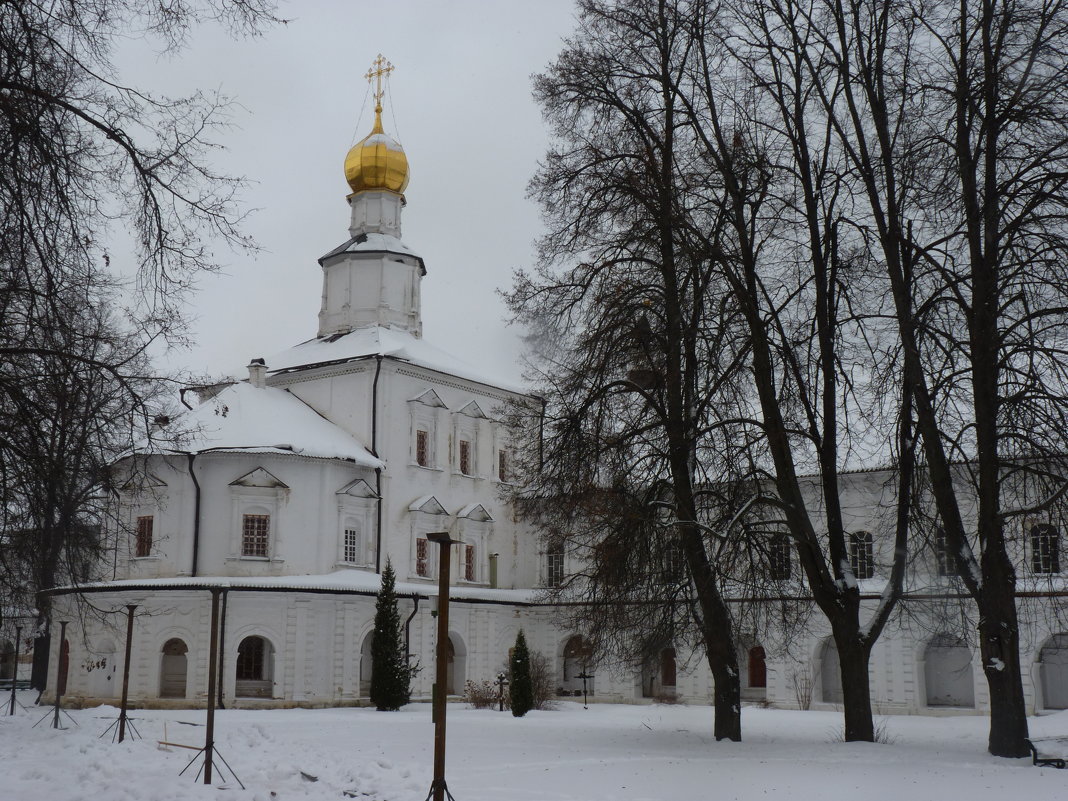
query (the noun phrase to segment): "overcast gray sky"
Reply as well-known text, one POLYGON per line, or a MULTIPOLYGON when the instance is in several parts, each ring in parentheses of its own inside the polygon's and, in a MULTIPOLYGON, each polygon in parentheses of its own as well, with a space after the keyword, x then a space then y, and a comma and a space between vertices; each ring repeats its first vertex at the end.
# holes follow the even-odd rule
POLYGON ((196 348, 169 358, 170 364, 200 373, 219 374, 240 370, 253 357, 268 357, 316 334, 321 290, 320 256, 346 240, 349 216, 342 162, 351 144, 369 132, 374 116, 364 76, 379 51, 394 64, 384 115, 385 128, 404 145, 412 169, 403 224, 405 242, 424 257, 428 271, 423 283, 424 337, 440 347, 513 380, 519 376, 517 331, 504 325, 505 309, 495 291, 510 284, 511 270, 532 265, 533 241, 539 231, 538 209, 525 198, 525 187, 549 140, 530 94, 530 75, 545 68, 574 24, 572 0, 397 0, 379 2, 284 2, 280 13, 293 20, 257 39, 236 42, 207 27, 194 33, 189 47, 175 58, 160 58, 137 42, 121 55, 122 78, 135 85, 175 96, 198 88, 223 90, 245 107, 235 117, 238 128, 221 136, 227 150, 215 157, 219 167, 252 180, 246 195, 247 206, 257 208, 246 227, 265 250, 254 260, 220 252, 224 273, 203 278, 191 302, 196 348))

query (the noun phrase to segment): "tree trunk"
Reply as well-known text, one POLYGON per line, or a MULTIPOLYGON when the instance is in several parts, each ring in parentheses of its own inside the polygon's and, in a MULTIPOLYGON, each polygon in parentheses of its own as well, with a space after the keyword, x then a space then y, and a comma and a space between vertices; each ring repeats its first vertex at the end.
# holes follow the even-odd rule
POLYGON ((844 740, 848 742, 860 741, 867 742, 874 742, 874 725, 872 715, 868 666, 869 656, 868 649, 851 638, 848 643, 837 643, 842 684, 844 713, 844 740))
POLYGON ((714 736, 717 741, 724 740, 741 741, 740 686, 740 678, 736 664, 730 664, 736 660, 714 657, 709 648, 708 659, 713 674, 714 684, 714 736))
POLYGON ((988 750, 992 755, 1012 758, 1029 756, 1029 749, 1025 741, 1028 736, 1028 727, 1021 675, 1019 632, 1014 595, 1011 585, 985 582, 980 609, 980 651, 990 696, 990 724, 988 750))

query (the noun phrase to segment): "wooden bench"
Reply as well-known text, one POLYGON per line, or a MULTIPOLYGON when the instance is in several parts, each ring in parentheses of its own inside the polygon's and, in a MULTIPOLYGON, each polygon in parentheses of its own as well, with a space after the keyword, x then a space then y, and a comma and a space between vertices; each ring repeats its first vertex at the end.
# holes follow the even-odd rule
POLYGON ((1049 755, 1050 747, 1055 745, 1061 747, 1052 749, 1063 754, 1068 750, 1068 737, 1060 737, 1056 738, 1039 738, 1026 740, 1032 754, 1033 766, 1050 766, 1060 769, 1068 768, 1068 760, 1063 756, 1055 756, 1049 755))

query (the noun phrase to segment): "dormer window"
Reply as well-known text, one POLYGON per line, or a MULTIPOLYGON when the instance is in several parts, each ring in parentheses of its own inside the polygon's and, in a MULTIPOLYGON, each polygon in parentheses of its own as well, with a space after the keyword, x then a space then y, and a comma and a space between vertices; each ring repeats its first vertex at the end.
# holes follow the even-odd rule
POLYGON ((428 389, 419 395, 409 400, 410 424, 411 428, 410 465, 431 469, 438 468, 436 446, 438 433, 438 420, 439 410, 446 408, 444 403, 434 390, 428 389))
POLYGON ((230 558, 280 561, 281 551, 281 538, 278 523, 278 514, 283 497, 288 493, 289 487, 262 466, 230 483, 230 487, 233 515, 230 558))

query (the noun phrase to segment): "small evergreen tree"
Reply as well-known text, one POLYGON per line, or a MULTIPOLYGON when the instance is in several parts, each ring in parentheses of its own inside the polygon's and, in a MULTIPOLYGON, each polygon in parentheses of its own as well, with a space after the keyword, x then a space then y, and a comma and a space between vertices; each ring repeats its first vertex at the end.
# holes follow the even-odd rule
POLYGON ((410 682, 412 671, 406 660, 401 641, 400 621, 395 590, 395 573, 388 558, 382 574, 382 582, 376 605, 375 625, 372 641, 372 675, 370 689, 370 697, 379 711, 395 711, 410 701, 410 682))
POLYGON ((513 716, 522 718, 534 705, 530 656, 523 631, 519 630, 510 663, 510 706, 513 716))

